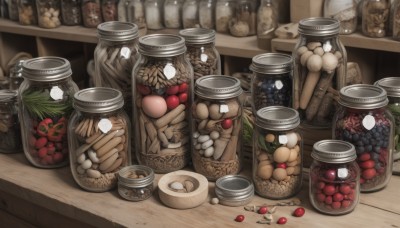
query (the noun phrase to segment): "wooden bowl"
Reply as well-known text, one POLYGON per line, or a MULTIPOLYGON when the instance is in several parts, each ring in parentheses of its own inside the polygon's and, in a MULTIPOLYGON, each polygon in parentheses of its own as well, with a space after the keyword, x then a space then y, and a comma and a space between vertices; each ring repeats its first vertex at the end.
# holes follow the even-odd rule
POLYGON ((169 207, 177 209, 187 209, 196 207, 200 205, 207 199, 208 193, 208 182, 206 178, 202 175, 197 173, 181 170, 169 173, 161 177, 158 183, 158 188, 159 196, 162 202, 169 207), (189 181, 193 183, 193 189, 189 192, 179 192, 175 191, 170 187, 171 183, 178 182, 182 183, 185 181, 189 181))

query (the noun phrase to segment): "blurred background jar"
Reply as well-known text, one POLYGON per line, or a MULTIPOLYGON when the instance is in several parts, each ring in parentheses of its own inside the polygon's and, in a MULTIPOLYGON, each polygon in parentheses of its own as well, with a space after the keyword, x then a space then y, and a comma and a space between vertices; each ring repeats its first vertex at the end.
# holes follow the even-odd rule
POLYGON ((146 26, 146 24, 144 10, 144 4, 143 0, 131 0, 128 5, 126 10, 127 12, 127 22, 135 23, 138 27, 139 29, 147 27, 146 26))
POLYGON ((215 4, 216 0, 200 0, 199 7, 199 21, 200 25, 202 28, 213 29, 215 26, 215 4))
POLYGON ((236 9, 235 13, 236 13, 235 17, 230 21, 229 26, 230 34, 234 36, 241 37, 255 35, 257 31, 257 8, 256 1, 250 0, 238 0, 236 4, 236 9))
POLYGON ((46 28, 55 28, 60 26, 61 22, 60 18, 61 16, 60 11, 61 7, 60 0, 36 0, 37 9, 38 17, 38 23, 39 27, 46 28))
POLYGON ((17 21, 19 20, 18 5, 18 0, 9 0, 8 3, 8 15, 10 20, 17 21))
POLYGON ((336 19, 340 21, 340 29, 339 33, 342 34, 350 34, 355 32, 357 27, 357 4, 355 0, 325 0, 324 5, 324 17, 336 19))
POLYGON ((82 21, 81 0, 61 0, 61 12, 62 24, 71 26, 74 25, 81 25, 82 21))
POLYGON ((191 28, 200 27, 199 20, 199 1, 197 0, 185 0, 185 1, 182 8, 182 17, 183 27, 184 29, 189 28, 191 28))
POLYGON ((17 91, 7 90, 0 90, 0 153, 17 153, 23 151, 22 145, 20 128, 20 124, 18 116, 17 99, 17 91))
POLYGON ((83 24, 85 27, 92 28, 96 28, 99 24, 103 22, 101 12, 101 5, 100 0, 82 0, 82 16, 83 24))
POLYGON ((259 47, 266 50, 271 50, 271 41, 275 36, 274 31, 275 33, 275 30, 278 26, 278 16, 277 7, 273 6, 272 0, 261 0, 261 3, 258 9, 257 18, 257 37, 258 47, 259 47))
POLYGON ((118 21, 124 22, 128 22, 128 5, 130 4, 131 0, 119 0, 118 3, 118 7, 117 5, 118 11, 118 21))
POLYGON ((164 12, 164 24, 166 28, 173 28, 177 29, 182 27, 182 10, 183 0, 165 0, 163 8, 164 12))
POLYGON ((393 6, 392 4, 393 10, 393 14, 392 21, 393 27, 392 25, 393 39, 396 40, 400 41, 400 0, 395 0, 393 6))
POLYGON ((384 37, 388 35, 389 18, 390 10, 390 0, 363 0, 362 4, 362 31, 363 35, 370 37, 379 38, 384 37))
POLYGON ((34 0, 18 0, 18 7, 19 19, 19 23, 23 25, 37 25, 37 15, 36 4, 34 0))
POLYGON ((22 60, 18 60, 12 68, 10 68, 9 79, 10 80, 9 89, 14 91, 18 91, 20 86, 22 83, 24 79, 22 75, 22 68, 23 62, 26 60, 20 59, 22 60))
POLYGON ((233 18, 235 14, 236 4, 236 0, 217 0, 216 5, 215 13, 216 19, 215 17, 216 23, 216 31, 220 33, 229 33, 229 21, 233 18))
POLYGON ((145 0, 145 13, 147 28, 150 29, 156 30, 161 29, 163 28, 162 19, 163 18, 162 9, 163 5, 158 2, 160 1, 156 0, 145 0))
POLYGON ((118 19, 118 12, 117 8, 118 0, 102 0, 101 5, 102 17, 104 22, 111 21, 117 21, 118 19))

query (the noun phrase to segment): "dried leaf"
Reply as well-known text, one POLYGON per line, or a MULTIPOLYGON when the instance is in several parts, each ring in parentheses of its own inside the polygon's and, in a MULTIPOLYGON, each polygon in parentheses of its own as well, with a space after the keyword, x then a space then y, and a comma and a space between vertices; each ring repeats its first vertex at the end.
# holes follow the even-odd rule
POLYGON ((273 206, 268 212, 268 214, 272 214, 276 212, 277 207, 275 206, 273 206))

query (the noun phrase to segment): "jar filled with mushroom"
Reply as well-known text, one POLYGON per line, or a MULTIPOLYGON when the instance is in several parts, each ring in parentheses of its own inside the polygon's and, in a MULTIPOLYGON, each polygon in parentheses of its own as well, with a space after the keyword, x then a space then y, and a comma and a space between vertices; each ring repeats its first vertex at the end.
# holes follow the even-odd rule
POLYGON ((18 5, 19 23, 22 25, 37 25, 37 17, 36 4, 34 0, 18 0, 18 5))
POLYGON ((61 24, 61 12, 60 14, 61 8, 60 1, 56 0, 36 0, 37 9, 38 17, 38 23, 39 27, 46 28, 55 28, 60 26, 61 24))
POLYGON ((363 0, 362 5, 362 33, 366 36, 370 37, 379 38, 387 36, 389 31, 389 22, 390 6, 391 0, 363 0))
POLYGON ((340 22, 336 19, 330 18, 310 18, 299 21, 299 31, 300 37, 293 51, 294 67, 293 90, 293 96, 292 107, 298 111, 303 125, 313 128, 330 128, 333 115, 337 106, 337 99, 339 95, 339 91, 345 84, 347 57, 346 51, 339 39, 340 22))

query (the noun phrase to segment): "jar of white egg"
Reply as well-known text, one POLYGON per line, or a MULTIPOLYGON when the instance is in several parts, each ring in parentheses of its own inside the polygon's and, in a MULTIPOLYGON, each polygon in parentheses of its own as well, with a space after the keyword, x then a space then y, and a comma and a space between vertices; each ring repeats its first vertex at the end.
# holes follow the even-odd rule
POLYGON ((61 17, 60 11, 61 7, 60 2, 59 0, 36 0, 36 5, 38 16, 38 23, 39 27, 46 28, 55 28, 60 26, 61 24, 60 15, 61 17))

